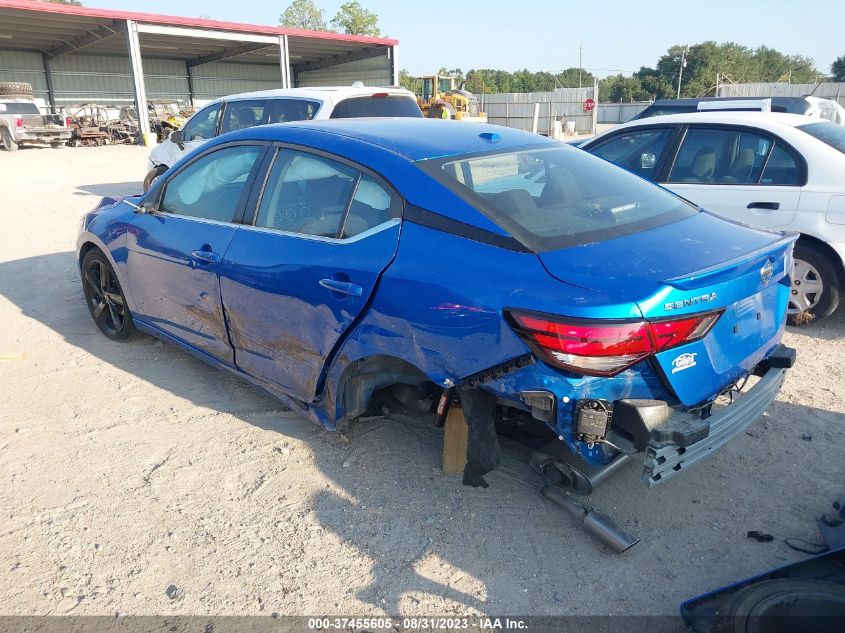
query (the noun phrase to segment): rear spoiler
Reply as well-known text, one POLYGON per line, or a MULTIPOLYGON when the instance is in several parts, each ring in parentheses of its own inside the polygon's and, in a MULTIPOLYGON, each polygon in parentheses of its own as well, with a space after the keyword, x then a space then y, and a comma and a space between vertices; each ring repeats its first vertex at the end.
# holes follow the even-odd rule
POLYGON ((682 290, 693 288, 699 285, 703 281, 716 281, 709 278, 734 272, 754 262, 764 256, 783 249, 795 243, 799 237, 799 233, 787 233, 777 241, 718 264, 666 280, 665 283, 682 290))

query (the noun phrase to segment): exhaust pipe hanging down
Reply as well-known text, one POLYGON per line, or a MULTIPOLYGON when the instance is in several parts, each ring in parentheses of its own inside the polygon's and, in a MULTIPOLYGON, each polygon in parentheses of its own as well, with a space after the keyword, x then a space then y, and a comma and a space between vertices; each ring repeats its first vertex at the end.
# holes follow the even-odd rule
POLYGON ((579 521, 579 525, 585 529, 588 533, 617 553, 623 553, 641 540, 630 535, 620 528, 609 518, 593 510, 589 510, 575 501, 562 490, 544 483, 541 493, 544 497, 562 507, 579 521))

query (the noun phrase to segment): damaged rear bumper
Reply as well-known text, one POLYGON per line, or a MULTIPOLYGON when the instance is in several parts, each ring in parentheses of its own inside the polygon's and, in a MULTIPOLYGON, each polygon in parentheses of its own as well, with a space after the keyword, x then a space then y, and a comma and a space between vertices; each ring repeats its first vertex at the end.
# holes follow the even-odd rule
POLYGON ((748 391, 735 396, 732 403, 717 411, 706 420, 709 425, 709 432, 704 438, 685 446, 669 441, 652 441, 647 445, 642 477, 643 482, 650 487, 662 483, 703 459, 741 433, 767 409, 775 399, 785 378, 786 369, 781 367, 768 367, 758 382, 748 391))

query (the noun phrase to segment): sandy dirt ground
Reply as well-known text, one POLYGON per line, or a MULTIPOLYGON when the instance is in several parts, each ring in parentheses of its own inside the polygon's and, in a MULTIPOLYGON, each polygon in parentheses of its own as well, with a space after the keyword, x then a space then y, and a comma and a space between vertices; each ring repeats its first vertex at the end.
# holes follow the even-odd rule
POLYGON ((574 527, 572 518, 538 496, 536 480, 515 450, 506 454, 503 467, 488 477, 490 489, 471 489, 438 473, 442 434, 422 422, 385 420, 354 425, 347 436, 328 433, 287 413, 275 400, 175 348, 145 337, 127 344, 109 342, 96 329, 84 305, 73 250, 80 217, 101 195, 135 193, 145 172, 146 151, 137 146, 0 152, 0 325, 0 614, 662 614, 674 614, 682 600, 769 568, 806 558, 783 545, 784 536, 819 542, 815 521, 845 487, 845 312, 828 321, 788 332, 785 342, 798 348, 799 359, 774 407, 735 442, 679 478, 649 491, 639 483, 639 468, 634 465, 588 500, 643 540, 625 555, 611 555, 574 527), (776 541, 762 544, 745 538, 749 529, 773 533, 776 541))

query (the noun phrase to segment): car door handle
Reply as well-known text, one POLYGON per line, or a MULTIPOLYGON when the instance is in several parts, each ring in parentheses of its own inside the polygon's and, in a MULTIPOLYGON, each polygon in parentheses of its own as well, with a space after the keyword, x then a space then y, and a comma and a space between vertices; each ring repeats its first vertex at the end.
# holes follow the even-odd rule
POLYGON ((211 251, 200 250, 192 251, 192 256, 196 259, 206 263, 219 263, 221 260, 221 256, 218 254, 211 251))
POLYGON ((747 209, 760 209, 775 210, 779 210, 780 206, 780 202, 752 202, 747 205, 747 209))
POLYGON ((360 297, 363 291, 362 287, 350 282, 340 281, 333 279, 322 279, 318 282, 320 286, 328 290, 352 296, 360 297))

